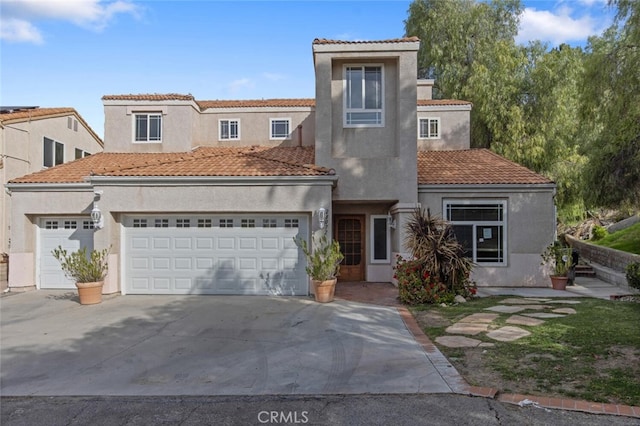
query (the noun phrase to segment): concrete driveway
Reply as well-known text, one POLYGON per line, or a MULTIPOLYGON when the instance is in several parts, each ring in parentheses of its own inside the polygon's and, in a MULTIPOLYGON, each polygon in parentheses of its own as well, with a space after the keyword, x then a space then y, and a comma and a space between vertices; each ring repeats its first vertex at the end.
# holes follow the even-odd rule
POLYGON ((395 308, 369 305, 341 300, 322 305, 303 297, 214 296, 111 296, 98 305, 80 306, 74 292, 35 291, 0 298, 1 333, 0 390, 2 395, 231 395, 298 394, 411 393, 436 393, 452 391, 422 348, 408 331, 395 308))

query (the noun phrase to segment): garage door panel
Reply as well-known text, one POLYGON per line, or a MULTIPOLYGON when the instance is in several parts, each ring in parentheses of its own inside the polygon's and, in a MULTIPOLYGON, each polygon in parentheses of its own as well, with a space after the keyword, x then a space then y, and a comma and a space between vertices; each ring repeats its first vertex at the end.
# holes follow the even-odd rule
POLYGON ((74 280, 66 277, 57 259, 52 255, 52 251, 60 246, 69 252, 85 247, 89 250, 93 249, 93 235, 92 222, 87 218, 41 218, 38 222, 38 271, 37 281, 41 289, 76 289, 74 280))
MULTIPOLYGON (((260 217, 244 217, 243 223, 258 225, 250 228, 239 227, 241 220, 226 215, 205 217, 182 215, 173 217, 164 215, 161 219, 164 227, 136 228, 132 217, 125 218, 125 284, 127 293, 162 294, 261 294, 308 295, 308 281, 304 268, 304 258, 293 240, 294 236, 301 235, 306 236, 306 218, 286 215, 296 227, 285 228, 285 215, 270 215, 268 219, 260 217), (213 226, 184 228, 177 226, 179 218, 182 225, 186 219, 194 224, 209 223, 213 226), (146 277, 153 277, 149 283, 146 277)), ((157 218, 148 216, 134 219, 155 223, 157 218)))

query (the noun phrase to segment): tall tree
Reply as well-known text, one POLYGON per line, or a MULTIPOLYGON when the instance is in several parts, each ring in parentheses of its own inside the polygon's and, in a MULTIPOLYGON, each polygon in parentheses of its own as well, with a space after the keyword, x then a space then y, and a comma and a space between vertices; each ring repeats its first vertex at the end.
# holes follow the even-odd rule
POLYGON ((585 75, 582 102, 583 130, 589 142, 586 152, 589 162, 584 174, 586 202, 594 206, 640 208, 640 2, 633 0, 614 0, 609 3, 618 7, 617 15, 613 25, 600 37, 591 37, 587 48, 588 56, 585 66, 585 75))

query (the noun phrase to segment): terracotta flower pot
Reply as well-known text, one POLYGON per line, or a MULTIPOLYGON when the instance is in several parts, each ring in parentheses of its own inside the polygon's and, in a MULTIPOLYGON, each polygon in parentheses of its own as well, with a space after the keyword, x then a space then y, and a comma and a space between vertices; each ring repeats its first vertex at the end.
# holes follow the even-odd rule
POLYGON ((80 283, 76 283, 76 287, 78 288, 78 292, 80 301, 80 304, 84 305, 95 304, 101 303, 102 299, 102 290, 104 281, 97 281, 99 282, 80 283))
POLYGON ((550 277, 552 285, 552 288, 556 290, 565 290, 567 285, 568 280, 568 276, 552 276, 550 277))
POLYGON ((316 301, 322 303, 326 303, 334 301, 335 287, 338 278, 333 279, 324 281, 312 280, 312 282, 314 289, 314 296, 316 301))

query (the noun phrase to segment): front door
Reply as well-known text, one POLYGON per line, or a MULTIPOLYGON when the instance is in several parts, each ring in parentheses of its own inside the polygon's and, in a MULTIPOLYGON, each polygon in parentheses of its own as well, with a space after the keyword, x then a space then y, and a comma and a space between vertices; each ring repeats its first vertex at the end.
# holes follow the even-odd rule
POLYGON ((339 280, 344 281, 364 281, 364 261, 365 257, 364 250, 365 245, 364 240, 364 216, 337 216, 334 221, 335 225, 334 233, 335 239, 339 242, 344 258, 341 264, 340 271, 339 280))

